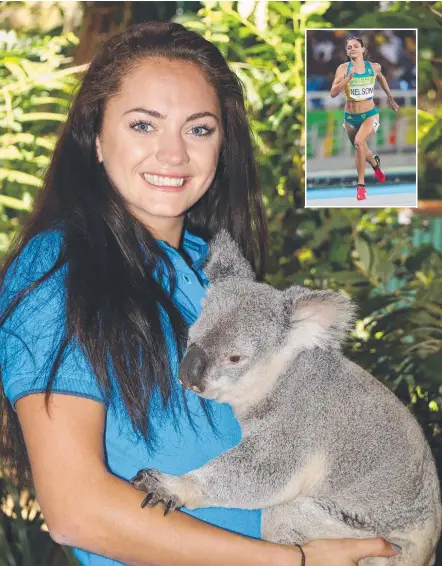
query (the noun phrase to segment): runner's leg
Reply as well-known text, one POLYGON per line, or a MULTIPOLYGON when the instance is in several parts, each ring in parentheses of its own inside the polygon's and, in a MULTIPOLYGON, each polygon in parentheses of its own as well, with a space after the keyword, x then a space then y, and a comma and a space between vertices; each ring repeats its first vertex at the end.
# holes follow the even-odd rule
MULTIPOLYGON (((353 146, 355 146, 355 139, 358 132, 360 126, 354 126, 345 121, 344 124, 347 134, 353 146)), ((366 193, 365 185, 359 185, 359 183, 357 187, 356 194, 357 200, 364 200, 367 198, 366 193)))
POLYGON ((365 161, 366 157, 365 148, 367 145, 367 141, 372 137, 376 130, 376 123, 379 123, 379 113, 366 119, 360 126, 354 142, 356 150, 356 162, 358 174, 358 181, 357 196, 358 200, 362 200, 366 198, 365 183, 365 161), (364 194, 359 190, 359 186, 364 188, 364 194))
MULTIPOLYGON (((344 122, 346 131, 350 141, 354 147, 354 142, 358 129, 347 122, 344 122)), ((366 161, 374 168, 376 167, 377 163, 374 157, 374 156, 373 152, 369 149, 368 145, 366 143, 366 161)))
MULTIPOLYGON (((375 166, 372 162, 372 165, 374 172, 373 177, 378 181, 382 183, 385 182, 386 177, 384 172, 381 168, 381 163, 379 155, 373 153, 374 162, 375 160, 375 166)), ((378 118, 377 120, 377 115, 374 115, 373 126, 374 132, 376 133, 378 129, 380 124, 378 118)))
POLYGON ((344 121, 344 126, 349 139, 353 146, 354 146, 354 142, 356 135, 358 131, 358 128, 350 124, 346 121, 344 121))
POLYGON ((376 161, 374 156, 375 154, 370 149, 366 142, 366 160, 374 169, 377 165, 377 161, 376 161))

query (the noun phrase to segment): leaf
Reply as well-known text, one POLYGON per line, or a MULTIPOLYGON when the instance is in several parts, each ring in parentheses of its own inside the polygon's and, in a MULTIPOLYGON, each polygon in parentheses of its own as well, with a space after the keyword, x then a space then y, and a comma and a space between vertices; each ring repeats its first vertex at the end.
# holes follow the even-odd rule
POLYGON ((247 19, 253 12, 255 8, 256 1, 254 0, 238 0, 237 5, 237 10, 241 17, 247 19))
POLYGON ((54 135, 53 137, 47 136, 36 136, 30 133, 21 132, 23 133, 6 133, 0 136, 0 146, 6 147, 10 145, 19 144, 26 144, 43 148, 52 151, 55 147, 56 139, 54 135))
POLYGON ((374 271, 376 275, 378 275, 383 284, 386 285, 392 280, 395 270, 395 264, 391 261, 389 257, 384 257, 383 259, 379 259, 378 263, 373 265, 372 274, 374 271))
POLYGON ((69 105, 69 101, 65 99, 57 97, 51 96, 34 96, 32 97, 31 98, 31 104, 34 106, 53 104, 55 104, 66 107, 66 109, 69 105))
POLYGON ((433 127, 437 121, 436 117, 431 114, 420 109, 418 109, 418 136, 419 140, 426 134, 427 134, 431 127, 433 127))
POLYGON ((343 239, 336 238, 332 243, 331 248, 330 246, 328 258, 330 262, 335 263, 341 264, 345 264, 349 251, 343 239))
POLYGON ((383 310, 398 302, 398 297, 393 295, 388 295, 384 296, 377 296, 365 300, 363 304, 364 312, 373 314, 378 311, 383 310))
POLYGON ((5 180, 12 182, 16 182, 21 184, 30 185, 36 187, 42 187, 42 180, 35 176, 30 174, 14 170, 9 170, 4 168, 0 168, 0 181, 5 180))
POLYGON ((301 12, 304 16, 308 16, 314 13, 318 15, 323 15, 327 11, 329 7, 331 2, 327 1, 321 1, 307 0, 301 7, 301 12))
POLYGON ((355 242, 355 248, 358 254, 359 258, 365 274, 369 274, 371 270, 372 260, 372 254, 371 247, 365 239, 360 237, 356 237, 355 242))
POLYGON ((3 64, 10 72, 13 77, 19 80, 25 80, 28 78, 27 75, 21 66, 21 65, 12 60, 5 58, 3 62, 3 64))
POLYGON ((0 205, 2 205, 12 209, 19 210, 24 210, 29 211, 30 209, 30 205, 16 198, 5 195, 0 195, 0 205))
POLYGON ((441 144, 442 137, 442 133, 438 133, 437 138, 424 145, 424 149, 426 153, 429 153, 435 150, 440 148, 441 144))
POLYGON ((406 269, 411 272, 416 272, 422 268, 422 264, 430 258, 434 253, 434 247, 430 244, 423 244, 406 259, 405 265, 406 269))
POLYGON ((68 117, 64 114, 53 113, 45 112, 34 112, 28 113, 20 117, 20 122, 27 122, 46 121, 50 121, 65 122, 68 117))
POLYGON ((19 566, 15 559, 7 536, 4 530, 0 524, 0 556, 2 560, 2 565, 9 566, 19 566), (3 562, 4 559, 7 562, 3 562))
POLYGON ((0 145, 0 161, 3 160, 16 160, 21 158, 21 154, 18 148, 14 146, 5 146, 1 147, 0 145))
POLYGON ((273 10, 286 18, 291 19, 293 16, 292 6, 295 4, 298 6, 299 2, 287 2, 273 1, 269 3, 269 10, 273 10))
POLYGON ((240 66, 233 64, 231 66, 241 81, 244 85, 248 102, 252 105, 253 109, 256 110, 262 108, 263 104, 258 90, 254 82, 250 77, 240 66))
POLYGON ((349 284, 350 285, 366 283, 367 282, 359 272, 355 271, 350 271, 347 270, 343 271, 332 271, 328 273, 329 280, 333 280, 340 284, 345 285, 349 284))

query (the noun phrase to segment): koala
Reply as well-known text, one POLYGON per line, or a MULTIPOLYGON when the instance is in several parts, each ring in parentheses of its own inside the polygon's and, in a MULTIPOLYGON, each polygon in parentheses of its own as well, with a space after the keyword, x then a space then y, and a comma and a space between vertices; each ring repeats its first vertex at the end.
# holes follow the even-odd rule
POLYGON ((179 378, 181 385, 202 397, 230 404, 241 426, 242 439, 239 444, 194 471, 177 476, 146 469, 140 470, 130 483, 148 494, 141 505, 165 504, 165 512, 184 506, 188 508, 215 506, 262 510, 262 535, 265 540, 285 544, 304 544, 314 539, 347 537, 362 538, 381 536, 403 549, 395 558, 368 558, 359 563, 365 566, 431 566, 435 564, 435 550, 441 531, 441 503, 439 482, 433 457, 420 427, 408 409, 380 382, 341 353, 340 347, 352 326, 355 308, 345 296, 336 292, 314 291, 295 285, 282 291, 256 281, 251 267, 227 232, 223 231, 213 240, 206 271, 211 284, 199 319, 190 327, 188 347, 180 366, 179 378))

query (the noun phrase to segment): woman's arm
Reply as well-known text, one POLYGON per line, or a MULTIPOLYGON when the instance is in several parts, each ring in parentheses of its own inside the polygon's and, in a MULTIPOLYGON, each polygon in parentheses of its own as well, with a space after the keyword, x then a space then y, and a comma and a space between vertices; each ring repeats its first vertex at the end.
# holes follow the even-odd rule
MULTIPOLYGON (((108 472, 105 466, 103 442, 105 409, 99 402, 76 396, 53 394, 50 403, 50 417, 44 409, 44 394, 30 394, 18 400, 16 406, 30 459, 36 491, 51 537, 61 544, 78 547, 93 553, 106 556, 132 566, 271 566, 301 566, 301 554, 299 549, 252 539, 212 526, 181 512, 175 512, 164 516, 162 507, 141 509, 140 505, 144 496, 127 482, 108 472)), ((394 556, 394 551, 382 538, 357 541, 315 541, 304 546, 309 566, 354 566, 359 558, 366 556, 394 556)))
POLYGON ((299 549, 275 545, 241 536, 207 524, 181 512, 164 516, 164 509, 142 509, 140 505, 144 496, 127 482, 107 472, 104 462, 103 439, 105 416, 105 408, 99 402, 77 396, 53 394, 50 404, 50 419, 45 411, 43 394, 31 394, 18 400, 16 406, 30 459, 36 492, 51 536, 58 543, 78 547, 96 554, 103 555, 130 565, 147 566, 178 566, 271 565, 301 565, 301 554, 299 549))
POLYGON ((381 71, 381 65, 378 63, 372 63, 378 80, 381 87, 387 95, 389 104, 394 111, 396 111, 399 109, 399 105, 395 101, 392 95, 390 90, 386 79, 381 71))
POLYGON ((330 96, 333 98, 342 92, 352 77, 355 72, 354 66, 351 68, 348 75, 345 77, 346 63, 339 65, 336 71, 335 76, 330 92, 330 96))

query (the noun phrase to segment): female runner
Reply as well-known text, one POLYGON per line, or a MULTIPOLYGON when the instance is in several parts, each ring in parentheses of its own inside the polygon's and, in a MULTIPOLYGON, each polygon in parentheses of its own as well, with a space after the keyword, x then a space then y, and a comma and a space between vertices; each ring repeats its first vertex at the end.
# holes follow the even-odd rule
POLYGON ((178 24, 143 22, 108 40, 91 63, 69 113, 34 210, 0 275, 0 443, 8 442, 0 461, 25 478, 30 463, 36 491, 50 535, 56 542, 71 546, 83 566, 259 566, 353 566, 365 556, 392 556, 397 553, 383 538, 359 540, 316 540, 297 548, 260 540, 260 511, 218 508, 185 510, 165 516, 161 508, 140 508, 145 495, 128 482, 143 465, 177 475, 200 466, 240 442, 240 428, 229 406, 213 402, 202 404, 195 394, 180 389, 177 371, 188 327, 198 315, 207 282, 203 268, 208 249, 205 241, 222 227, 227 228, 259 274, 262 270, 266 239, 266 226, 242 88, 217 48, 200 36, 178 24))
POLYGON ((356 194, 357 200, 365 200, 367 196, 365 181, 365 165, 366 161, 371 165, 374 171, 374 177, 381 182, 385 182, 385 175, 380 166, 380 158, 368 148, 367 142, 378 129, 380 124, 378 111, 373 103, 374 85, 377 78, 381 87, 387 95, 389 104, 393 110, 397 111, 399 107, 392 96, 387 82, 381 71, 381 64, 370 62, 364 59, 366 52, 362 39, 358 37, 352 37, 346 40, 346 51, 349 61, 340 65, 337 69, 330 93, 333 98, 343 91, 346 99, 344 119, 344 126, 351 142, 356 150, 356 164, 358 179, 356 194))

